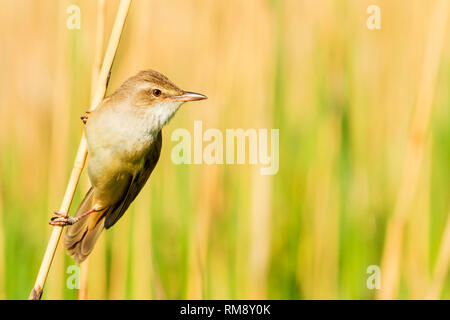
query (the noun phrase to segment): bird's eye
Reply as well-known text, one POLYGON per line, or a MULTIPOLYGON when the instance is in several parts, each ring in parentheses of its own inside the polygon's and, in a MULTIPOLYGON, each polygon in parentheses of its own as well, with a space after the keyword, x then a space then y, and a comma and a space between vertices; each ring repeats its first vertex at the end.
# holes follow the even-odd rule
POLYGON ((153 91, 153 95, 156 97, 160 96, 161 94, 161 90, 157 89, 154 89, 153 91))

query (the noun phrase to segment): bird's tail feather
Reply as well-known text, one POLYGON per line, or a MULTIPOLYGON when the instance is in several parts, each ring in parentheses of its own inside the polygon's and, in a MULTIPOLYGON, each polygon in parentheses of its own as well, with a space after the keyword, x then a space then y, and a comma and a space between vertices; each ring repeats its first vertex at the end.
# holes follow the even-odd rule
MULTIPOLYGON (((89 216, 80 220, 76 223, 66 228, 66 232, 64 238, 64 246, 70 255, 74 258, 76 263, 78 264, 84 261, 91 252, 100 234, 104 227, 104 216, 105 210, 104 210, 90 214, 89 216)), ((75 213, 76 217, 90 210, 93 206, 93 189, 91 187, 75 213)))

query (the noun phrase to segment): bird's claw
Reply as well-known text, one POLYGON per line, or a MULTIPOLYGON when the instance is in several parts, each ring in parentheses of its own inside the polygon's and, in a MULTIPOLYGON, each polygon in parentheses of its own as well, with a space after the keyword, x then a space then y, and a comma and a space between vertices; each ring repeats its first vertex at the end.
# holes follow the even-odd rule
POLYGON ((69 216, 67 214, 56 211, 54 212, 57 216, 51 218, 49 224, 55 226, 59 226, 63 227, 64 226, 71 225, 77 222, 77 219, 69 216))

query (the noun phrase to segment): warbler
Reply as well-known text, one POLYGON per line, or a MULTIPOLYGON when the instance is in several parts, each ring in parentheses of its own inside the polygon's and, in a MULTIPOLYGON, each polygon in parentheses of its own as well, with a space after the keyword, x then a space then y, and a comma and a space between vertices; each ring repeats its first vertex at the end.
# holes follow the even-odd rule
POLYGON ((92 185, 79 206, 74 216, 70 217, 67 213, 55 212, 56 216, 51 219, 50 224, 60 226, 67 226, 64 238, 64 246, 77 263, 84 261, 91 252, 102 230, 112 227, 122 216, 143 187, 154 169, 159 159, 162 143, 161 130, 171 119, 184 102, 207 99, 204 95, 182 90, 162 74, 153 70, 145 70, 128 79, 112 94, 103 101, 99 107, 82 118, 86 124, 85 131, 88 148, 88 175, 92 185))

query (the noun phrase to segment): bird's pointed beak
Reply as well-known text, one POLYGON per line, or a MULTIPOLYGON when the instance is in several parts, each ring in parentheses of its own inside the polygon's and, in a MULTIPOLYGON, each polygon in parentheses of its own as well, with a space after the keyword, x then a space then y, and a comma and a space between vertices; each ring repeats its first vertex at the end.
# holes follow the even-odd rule
POLYGON ((202 100, 207 99, 207 97, 201 94, 192 92, 184 91, 183 94, 175 96, 172 96, 170 99, 174 101, 184 102, 202 100))

